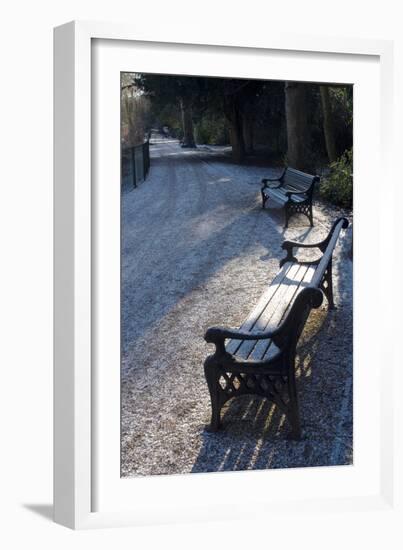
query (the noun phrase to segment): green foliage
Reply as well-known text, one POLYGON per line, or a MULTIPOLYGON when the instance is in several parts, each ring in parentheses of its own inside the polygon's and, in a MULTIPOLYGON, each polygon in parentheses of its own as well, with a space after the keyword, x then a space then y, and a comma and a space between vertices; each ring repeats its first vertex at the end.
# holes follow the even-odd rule
POLYGON ((146 135, 151 126, 150 100, 141 92, 137 86, 135 78, 129 73, 122 73, 121 80, 121 137, 122 143, 128 146, 133 146, 143 143, 146 135))
POLYGON ((351 86, 335 87, 329 87, 334 123, 335 138, 338 150, 341 152, 352 147, 352 140, 353 134, 352 130, 353 124, 353 87, 351 86))
POLYGON ((153 121, 153 126, 159 128, 166 126, 169 128, 170 136, 179 139, 183 138, 182 122, 180 110, 178 105, 168 103, 164 105, 160 104, 157 102, 151 101, 151 110, 153 121))
POLYGON ((352 125, 353 121, 353 86, 340 86, 338 87, 329 87, 331 98, 332 104, 332 108, 336 116, 340 118, 346 126, 348 125, 352 125))
MULTIPOLYGON (((138 101, 132 101, 130 106, 123 103, 122 123, 127 134, 133 134, 135 127, 141 139, 142 128, 169 126, 170 135, 181 139, 183 135, 183 112, 190 112, 184 107, 191 108, 195 141, 200 144, 225 144, 229 142, 229 127, 231 131, 234 159, 237 149, 241 159, 243 144, 247 154, 264 150, 268 158, 278 161, 287 153, 290 131, 286 118, 284 81, 260 81, 253 79, 214 78, 193 76, 128 73, 122 76, 122 84, 125 88, 132 85, 148 103, 147 109, 138 101), (132 114, 129 107, 136 108, 132 114), (137 122, 141 119, 142 125, 137 122)), ((327 163, 328 151, 323 127, 324 119, 319 84, 305 83, 306 136, 302 137, 305 149, 303 162, 307 170, 315 171, 327 163)), ((329 85, 329 95, 331 119, 331 127, 336 155, 352 148, 353 94, 352 86, 329 85)))
POLYGON ((197 144, 223 145, 227 144, 229 140, 228 132, 226 126, 226 121, 224 117, 219 115, 213 116, 206 115, 202 116, 195 126, 196 140, 197 144))
POLYGON ((345 208, 352 208, 353 200, 353 150, 351 149, 345 151, 337 161, 333 162, 330 166, 331 170, 329 175, 322 179, 320 187, 321 196, 330 202, 338 206, 345 208))
POLYGON ((182 140, 183 136, 183 131, 182 127, 178 126, 170 126, 169 129, 169 134, 172 138, 180 140, 182 140))

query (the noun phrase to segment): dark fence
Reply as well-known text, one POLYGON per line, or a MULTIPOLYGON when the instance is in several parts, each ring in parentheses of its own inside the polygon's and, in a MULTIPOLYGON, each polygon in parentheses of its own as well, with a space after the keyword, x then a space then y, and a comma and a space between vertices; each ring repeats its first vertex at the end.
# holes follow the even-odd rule
POLYGON ((145 180, 149 171, 150 165, 149 144, 149 140, 148 140, 142 144, 132 147, 127 147, 122 150, 122 186, 126 186, 129 185, 136 188, 138 184, 145 180))

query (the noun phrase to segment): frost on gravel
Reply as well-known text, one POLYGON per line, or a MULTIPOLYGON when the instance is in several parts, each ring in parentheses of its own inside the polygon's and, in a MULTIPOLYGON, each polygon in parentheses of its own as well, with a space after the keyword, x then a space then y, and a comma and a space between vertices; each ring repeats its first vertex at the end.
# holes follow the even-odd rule
POLYGON ((315 227, 310 230, 305 218, 292 218, 289 229, 284 230, 282 209, 261 210, 260 178, 278 174, 279 170, 258 166, 236 166, 216 148, 181 149, 177 142, 159 139, 151 147, 151 170, 147 181, 133 191, 126 185, 122 194, 122 267, 121 464, 122 476, 346 464, 352 463, 352 263, 350 259, 351 235, 342 236, 334 254, 335 311, 328 312, 325 305, 311 314, 299 345, 297 377, 304 438, 298 442, 287 439, 288 424, 272 404, 258 398, 247 396, 228 402, 222 413, 224 429, 214 434, 204 431, 210 416, 210 401, 203 371, 203 360, 213 350, 203 340, 204 331, 211 325, 239 326, 276 273, 282 253, 281 244, 284 239, 319 240, 325 236, 332 222, 340 213, 317 202, 314 208, 315 227))

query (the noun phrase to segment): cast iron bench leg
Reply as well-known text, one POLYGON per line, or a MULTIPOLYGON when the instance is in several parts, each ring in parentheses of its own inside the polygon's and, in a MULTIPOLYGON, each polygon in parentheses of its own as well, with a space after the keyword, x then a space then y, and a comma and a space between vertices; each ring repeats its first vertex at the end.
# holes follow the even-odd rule
POLYGON ((295 379, 289 378, 288 384, 289 390, 289 395, 290 399, 289 406, 288 419, 291 426, 291 432, 289 437, 290 439, 301 440, 301 425, 299 412, 298 399, 296 387, 295 379))
POLYGON ((333 289, 332 266, 332 260, 330 260, 329 264, 328 264, 324 279, 324 283, 321 287, 328 301, 328 310, 335 310, 336 308, 334 301, 333 289))
POLYGON ((265 208, 265 204, 267 200, 267 196, 265 195, 263 191, 261 191, 262 199, 262 206, 263 210, 265 208))
POLYGON ((284 228, 288 228, 288 223, 291 216, 290 210, 288 205, 286 205, 284 209, 285 221, 284 228))
POLYGON ((204 370, 207 383, 210 394, 211 401, 212 413, 210 425, 206 427, 207 431, 214 432, 218 431, 221 425, 220 415, 221 407, 219 391, 219 372, 216 364, 212 357, 208 357, 205 361, 204 366, 204 370))
POLYGON ((309 209, 309 216, 310 226, 313 227, 313 217, 312 204, 310 204, 309 209))

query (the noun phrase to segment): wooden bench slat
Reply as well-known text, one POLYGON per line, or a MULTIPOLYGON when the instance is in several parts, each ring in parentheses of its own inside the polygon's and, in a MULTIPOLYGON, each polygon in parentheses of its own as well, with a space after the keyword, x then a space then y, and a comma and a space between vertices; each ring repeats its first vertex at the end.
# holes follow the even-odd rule
POLYGON ((301 182, 302 184, 306 184, 311 182, 314 176, 305 174, 306 175, 298 175, 291 172, 287 172, 289 173, 286 173, 283 179, 284 182, 290 181, 291 182, 301 182))
MULTIPOLYGON (((310 282, 314 274, 315 270, 312 266, 295 264, 296 269, 289 269, 287 277, 281 282, 281 287, 270 302, 263 311, 251 332, 258 332, 275 328, 281 323, 299 291, 310 282)), ((269 345, 269 340, 263 341, 250 340, 242 342, 235 354, 244 358, 261 359, 269 345)))
POLYGON ((297 173, 293 169, 289 168, 284 175, 283 180, 289 179, 291 180, 292 179, 296 181, 305 181, 312 180, 313 176, 313 175, 301 172, 297 173))
POLYGON ((305 192, 310 186, 311 182, 305 183, 306 184, 289 181, 285 181, 283 187, 286 189, 291 191, 302 192, 300 191, 305 192))
MULTIPOLYGON (((284 283, 285 280, 294 281, 297 279, 299 271, 301 273, 300 278, 304 277, 298 264, 293 264, 277 289, 270 302, 270 308, 267 303, 263 309, 262 309, 257 321, 254 326, 248 329, 251 333, 264 331, 271 317, 273 316, 279 305, 284 304, 285 296, 290 290, 296 290, 298 283, 299 285, 298 279, 295 285, 293 286, 284 283)), ((256 343, 256 340, 250 340, 246 341, 241 341, 239 346, 235 353, 240 357, 247 358, 256 343)))
POLYGON ((284 192, 280 190, 276 189, 269 189, 266 194, 277 201, 283 204, 288 200, 284 192))
POLYGON ((314 177, 310 176, 309 178, 300 178, 288 177, 284 178, 283 185, 293 185, 297 187, 303 187, 305 188, 310 186, 314 177))
POLYGON ((288 167, 286 171, 285 176, 290 176, 306 178, 311 176, 311 175, 297 169, 296 168, 288 167))
POLYGON ((295 193, 305 192, 308 190, 309 186, 303 185, 296 185, 292 183, 287 182, 283 187, 285 192, 297 192, 295 193))
MULTIPOLYGON (((288 200, 288 196, 287 198, 286 193, 288 191, 285 191, 278 189, 271 189, 267 191, 267 195, 268 195, 276 200, 282 204, 285 204, 288 200)), ((293 202, 302 202, 306 200, 306 195, 301 196, 297 195, 293 195, 292 198, 293 202)))
MULTIPOLYGON (((305 274, 304 278, 295 294, 284 312, 283 316, 277 324, 278 325, 284 320, 296 298, 296 297, 300 291, 311 283, 316 271, 316 266, 309 265, 307 270, 305 274)), ((264 345, 260 346, 264 341, 258 342, 259 346, 260 347, 256 346, 256 353, 253 353, 250 358, 256 359, 267 360, 274 356, 279 350, 275 344, 270 340, 269 341, 263 354, 260 348, 264 349, 264 345)))
MULTIPOLYGON (((271 317, 267 325, 266 329, 274 329, 281 323, 290 309, 296 297, 301 290, 310 283, 315 272, 315 266, 309 265, 304 265, 302 270, 298 272, 298 283, 293 287, 291 286, 284 299, 285 301, 282 308, 278 308, 271 317)), ((250 359, 263 359, 266 355, 269 349, 273 347, 272 351, 269 355, 273 354, 277 349, 270 339, 265 341, 261 340, 256 343, 256 345, 249 356, 250 359)))
MULTIPOLYGON (((250 331, 265 308, 279 288, 283 280, 286 276, 290 268, 294 265, 290 262, 286 262, 270 284, 261 296, 253 310, 243 322, 240 327, 241 330, 250 331)), ((243 342, 239 340, 229 340, 226 346, 227 351, 234 354, 241 344, 243 342)))

